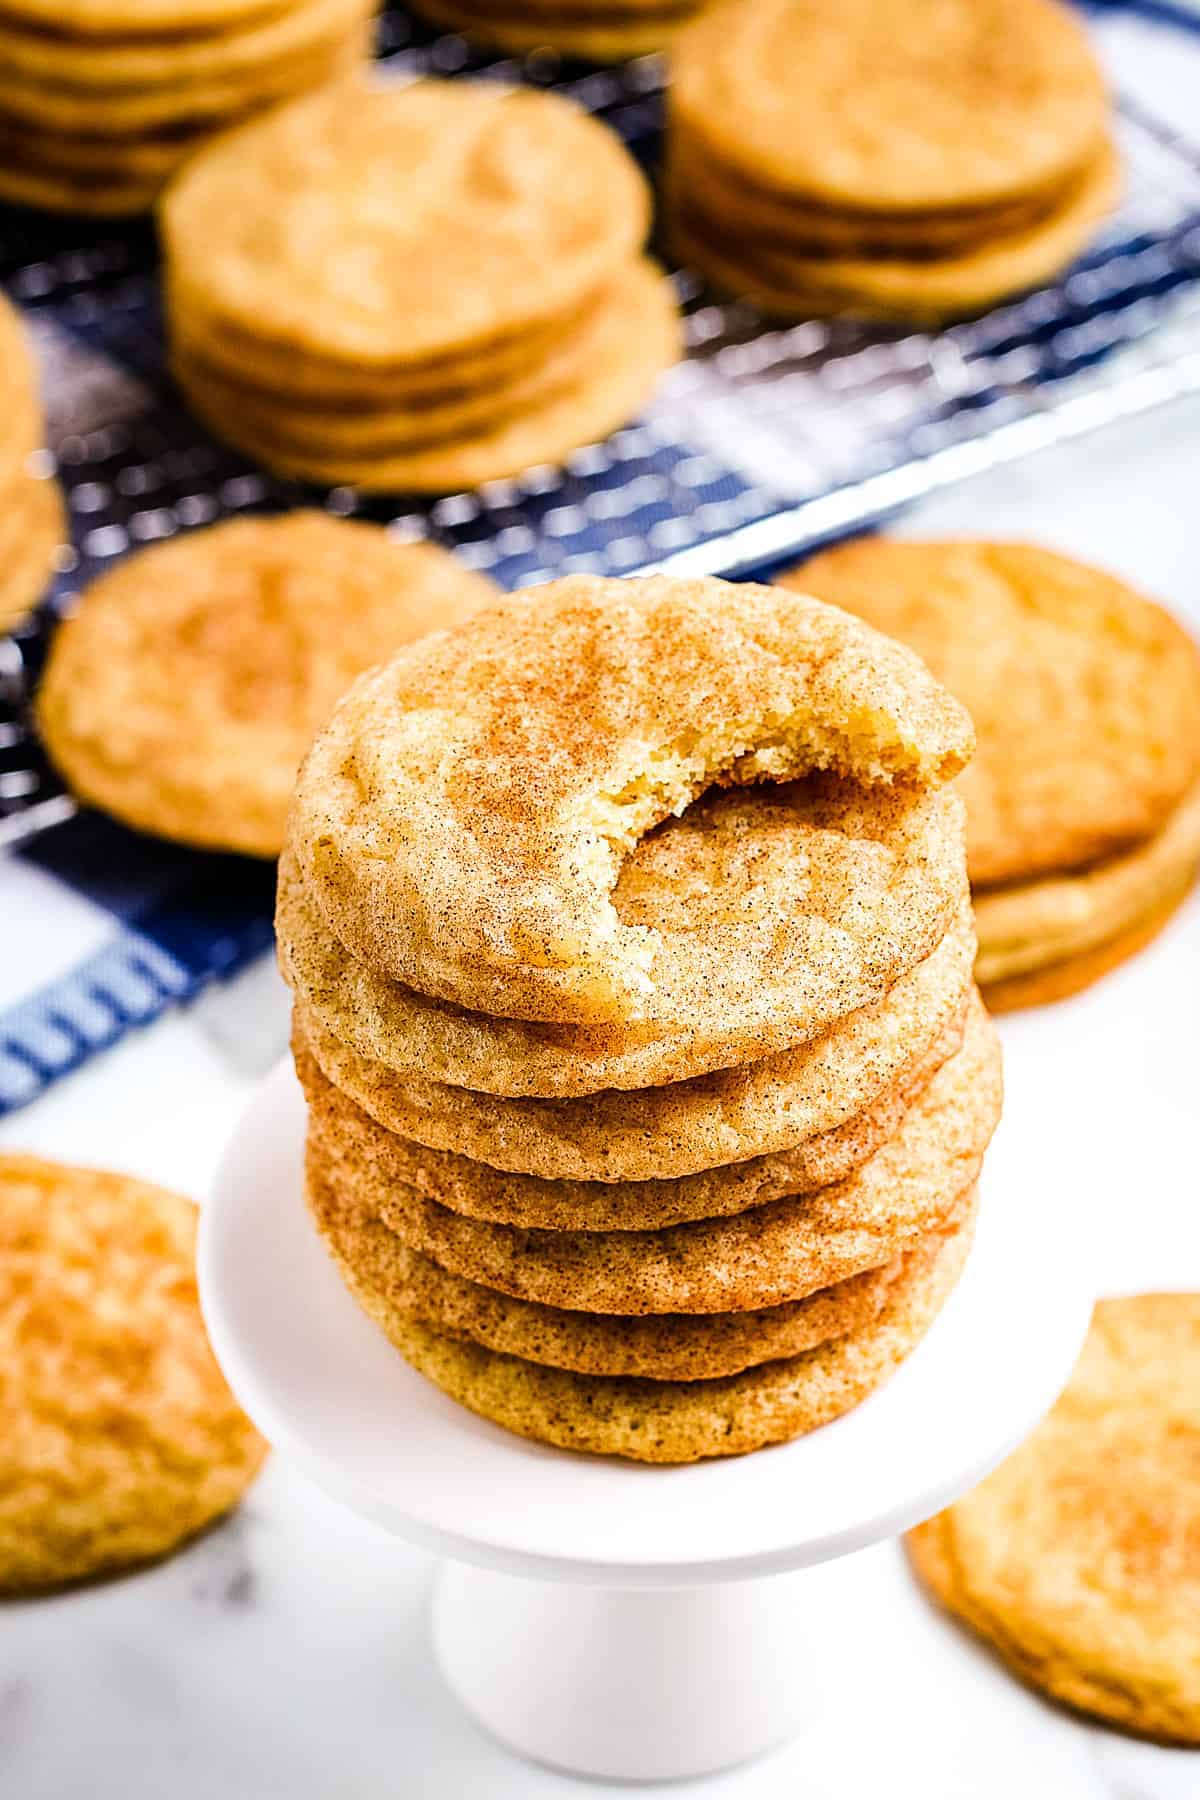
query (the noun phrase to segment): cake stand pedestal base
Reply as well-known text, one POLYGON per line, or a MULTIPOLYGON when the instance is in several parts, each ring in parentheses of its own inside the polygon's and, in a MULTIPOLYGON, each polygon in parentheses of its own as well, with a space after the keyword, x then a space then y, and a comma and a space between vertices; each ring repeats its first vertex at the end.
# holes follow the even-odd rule
POLYGON ((798 1644, 805 1574, 676 1589, 614 1589, 531 1580, 447 1561, 440 1571, 433 1603, 433 1639, 442 1674, 460 1702, 497 1740, 540 1763, 581 1775, 630 1780, 668 1780, 703 1775, 745 1761, 782 1743, 799 1729, 815 1700, 798 1644))

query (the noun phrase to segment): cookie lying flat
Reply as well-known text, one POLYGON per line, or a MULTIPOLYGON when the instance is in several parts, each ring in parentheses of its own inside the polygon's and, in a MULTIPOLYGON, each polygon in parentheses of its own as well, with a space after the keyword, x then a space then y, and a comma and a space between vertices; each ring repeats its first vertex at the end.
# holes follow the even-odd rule
MULTIPOLYGON (((137 0, 139 28, 147 32, 198 29, 232 29, 267 9, 270 0, 137 0)), ((131 0, 71 0, 71 29, 102 41, 106 36, 127 37, 130 31, 131 0)), ((6 0, 6 12, 11 16, 42 27, 61 26, 63 11, 60 0, 6 0)))
POLYGON ((191 843, 266 856, 278 854, 295 773, 312 737, 354 677, 413 638, 460 618, 496 593, 494 585, 431 544, 398 544, 374 526, 304 511, 280 517, 232 520, 132 555, 87 592, 78 611, 57 632, 37 698, 38 723, 51 756, 79 795, 137 828, 191 843))
POLYGON ((325 53, 371 10, 366 0, 291 0, 255 8, 259 16, 238 22, 235 29, 214 29, 211 22, 172 20, 173 29, 156 31, 143 0, 122 0, 113 6, 114 30, 110 33, 90 32, 73 3, 68 29, 49 34, 19 17, 19 7, 6 4, 0 15, 0 67, 6 78, 5 99, 21 106, 25 96, 18 83, 41 83, 42 120, 69 130, 101 130, 106 123, 125 129, 179 122, 181 112, 196 122, 211 114, 210 95, 233 95, 238 81, 252 84, 318 50, 325 53))
POLYGON ((671 1380, 713 1379, 802 1352, 864 1328, 876 1317, 903 1265, 901 1258, 792 1303, 763 1310, 719 1314, 599 1315, 551 1307, 518 1299, 445 1271, 429 1258, 406 1248, 386 1226, 338 1200, 329 1183, 318 1181, 309 1188, 309 1205, 322 1235, 340 1268, 352 1270, 355 1293, 371 1292, 376 1308, 391 1310, 435 1331, 530 1361, 583 1374, 671 1380))
POLYGON ((992 982, 983 990, 989 1011, 995 1014, 1056 1002, 1080 993, 1150 945, 1170 923, 1188 895, 1186 890, 1143 917, 1138 924, 1092 949, 1068 957, 1061 961, 992 982))
MULTIPOLYGON (((485 436, 516 429, 518 421, 588 383, 612 339, 615 316, 631 322, 620 297, 625 293, 641 318, 640 295, 658 301, 662 280, 651 264, 635 263, 597 300, 592 300, 547 344, 535 333, 528 358, 517 362, 508 376, 482 378, 460 366, 442 376, 449 385, 440 393, 431 378, 427 388, 398 386, 392 393, 378 376, 368 395, 342 393, 338 404, 318 405, 304 392, 288 399, 245 376, 228 362, 228 348, 218 332, 213 342, 201 320, 194 332, 187 314, 176 313, 174 368, 186 387, 208 396, 208 402, 237 418, 239 431, 252 433, 262 441, 310 458, 335 457, 346 464, 421 457, 485 436)), ((673 304, 664 300, 668 320, 673 319, 673 304)))
POLYGON ((783 1198, 735 1216, 701 1220, 656 1231, 524 1231, 462 1217, 406 1188, 378 1181, 374 1165, 350 1162, 317 1126, 310 1129, 308 1163, 311 1184, 328 1186, 340 1204, 377 1217, 406 1244, 454 1273, 522 1299, 586 1313, 716 1313, 782 1305, 890 1260, 924 1234, 941 1227, 974 1181, 1001 1110, 1001 1071, 998 1039, 983 1009, 975 1006, 962 1049, 936 1075, 905 1116, 895 1137, 841 1184, 800 1198, 783 1198))
POLYGON ((44 442, 44 425, 36 361, 21 313, 0 295, 0 379, 6 399, 0 429, 0 633, 17 623, 44 595, 52 577, 59 548, 66 542, 68 534, 61 490, 54 477, 31 474, 31 458, 44 442))
POLYGON ((980 311, 1001 299, 1047 281, 1074 261, 1119 202, 1123 182, 1116 150, 1105 145, 1057 209, 1010 233, 994 235, 964 250, 935 255, 805 253, 747 237, 738 214, 716 219, 704 207, 711 202, 704 191, 684 190, 681 176, 671 178, 671 240, 681 261, 707 275, 723 292, 745 299, 769 316, 787 319, 814 313, 846 313, 856 317, 939 321, 980 311))
POLYGON ((302 442, 285 424, 248 413, 235 386, 199 366, 184 350, 175 355, 171 366, 194 411, 220 436, 234 442, 276 472, 320 485, 349 484, 367 491, 437 493, 454 492, 513 477, 532 467, 563 462, 573 451, 602 439, 640 413, 661 376, 681 355, 682 337, 674 289, 657 265, 639 259, 615 282, 595 325, 590 346, 576 345, 576 374, 568 383, 550 386, 524 407, 510 395, 499 401, 485 390, 479 402, 485 413, 490 400, 495 413, 461 429, 460 435, 358 450, 337 445, 323 430, 324 418, 314 419, 302 442))
POLYGON ((375 973, 331 935, 288 850, 282 861, 276 920, 281 968, 305 1009, 358 1054, 403 1073, 501 1095, 559 1098, 675 1082, 789 1049, 820 1034, 858 1004, 868 1004, 936 946, 965 893, 959 801, 948 792, 905 789, 868 793, 821 777, 800 784, 709 794, 632 847, 611 894, 620 927, 657 936, 654 1008, 662 1024, 587 1026, 493 1018, 439 1002, 375 973))
POLYGON ((783 581, 848 609, 914 648, 971 712, 978 736, 978 752, 960 782, 967 805, 968 865, 976 886, 1021 880, 1107 857, 1158 830, 1200 774, 1200 654, 1171 616, 1113 576, 1049 550, 1025 544, 992 542, 914 542, 875 538, 847 543, 800 564, 783 581))
POLYGON ((17 534, 11 552, 3 556, 0 575, 0 632, 29 612, 45 595, 51 580, 58 550, 67 543, 68 531, 61 491, 54 478, 25 477, 14 484, 11 493, 9 518, 17 534))
MULTIPOLYGON (((910 654, 833 609, 771 589, 716 581, 574 577, 515 595, 356 684, 310 752, 298 782, 291 839, 307 889, 333 935, 365 964, 435 997, 500 1015, 623 1024, 654 1013, 660 936, 652 925, 622 925, 611 902, 621 865, 642 838, 714 785, 783 782, 824 769, 871 788, 906 782, 938 785, 960 770, 973 746, 967 717, 910 654)), ((795 910, 776 942, 786 952, 788 1004, 799 1015, 807 996, 830 1023, 871 996, 865 959, 876 930, 831 932, 795 910)), ((930 947, 948 910, 944 883, 915 882, 887 921, 900 970, 930 947)), ((875 856, 859 870, 869 893, 875 856)))
POLYGON ((421 407, 529 379, 595 309, 603 293, 587 292, 557 318, 504 332, 474 347, 433 354, 417 362, 400 358, 358 364, 328 352, 310 351, 263 335, 246 323, 211 313, 185 268, 172 267, 164 273, 176 346, 220 366, 229 380, 262 397, 284 393, 311 404, 313 416, 351 416, 361 407, 370 411, 421 407))
POLYGON ((851 1410, 889 1377, 922 1338, 955 1285, 970 1247, 971 1220, 945 1238, 926 1239, 909 1255, 880 1312, 863 1329, 794 1357, 774 1361, 724 1379, 681 1382, 592 1377, 538 1364, 445 1336, 414 1322, 368 1288, 356 1287, 353 1270, 342 1267, 347 1284, 411 1365, 464 1406, 518 1434, 564 1448, 657 1463, 687 1463, 715 1456, 738 1455, 801 1435, 851 1410))
POLYGON ((1085 955, 1139 930, 1143 923, 1171 910, 1192 885, 1200 865, 1200 783, 1196 782, 1157 833, 1126 852, 1078 870, 976 894, 975 908, 980 947, 976 966, 979 982, 989 986, 1015 976, 1030 974, 1085 955))
POLYGON ((895 983, 883 1000, 850 1015, 818 1039, 776 1056, 662 1087, 632 1091, 611 1090, 572 1100, 507 1099, 397 1073, 360 1057, 297 1005, 298 1036, 328 1080, 386 1129, 431 1148, 454 1151, 499 1168, 551 1179, 614 1182, 681 1176, 794 1147, 839 1127, 875 1105, 899 1083, 909 1081, 954 1020, 960 1018, 970 990, 975 941, 969 917, 962 917, 928 959, 895 983))
POLYGON ((670 105, 673 127, 681 122, 724 163, 778 187, 842 207, 913 213, 936 209, 995 206, 1051 188, 1087 159, 1104 133, 1107 109, 1103 78, 1085 32, 1069 8, 1041 0, 913 0, 898 10, 892 0, 842 0, 835 9, 819 0, 758 0, 751 10, 737 0, 707 8, 682 35, 675 49, 670 105))
POLYGON ((698 0, 653 0, 649 5, 620 0, 538 0, 422 0, 418 10, 426 18, 466 36, 470 41, 520 55, 541 49, 597 62, 615 62, 648 55, 668 47, 679 28, 697 11, 698 0))
POLYGON ((692 136, 671 143, 667 182, 685 196, 704 189, 704 210, 714 221, 743 219, 746 235, 800 255, 938 257, 971 250, 999 234, 1008 235, 1034 225, 1061 202, 1080 179, 1075 171, 1048 189, 983 208, 949 207, 911 212, 891 211, 877 207, 842 208, 812 196, 803 197, 726 167, 692 136))
MULTIPOLYGON (((82 203, 77 210, 110 214, 146 210, 183 161, 220 130, 272 105, 348 72, 365 61, 370 49, 372 0, 351 0, 352 21, 328 41, 315 40, 303 55, 212 82, 167 84, 130 92, 101 88, 96 93, 20 76, 12 67, 13 38, 0 26, 0 143, 6 164, 0 171, 0 187, 19 191, 30 178, 60 185, 63 211, 73 198, 82 203)), ((297 15, 319 7, 297 7, 297 15)))
POLYGON ((12 1594, 51 1588, 141 1564, 171 1551, 237 1503, 264 1458, 266 1446, 236 1405, 211 1355, 200 1314, 193 1274, 195 1210, 190 1202, 139 1181, 10 1154, 0 1157, 0 1407, 6 1424, 0 1440, 0 1591, 12 1594))
POLYGON ((226 136, 191 162, 166 199, 161 217, 169 276, 181 275, 210 316, 250 330, 255 338, 361 366, 419 364, 433 357, 477 350, 502 335, 537 326, 594 293, 637 254, 648 230, 650 206, 647 183, 615 134, 558 95, 485 84, 425 80, 410 84, 368 80, 341 83, 226 136))
POLYGON ((810 1193, 846 1179, 897 1132, 910 1106, 963 1042, 966 1014, 955 1016, 927 1052, 871 1107, 824 1134, 807 1139, 790 1150, 680 1177, 631 1181, 552 1180, 503 1171, 450 1150, 432 1150, 387 1130, 328 1081, 305 1046, 299 1025, 293 1032, 293 1053, 309 1110, 311 1129, 341 1161, 371 1170, 382 1188, 408 1187, 427 1199, 468 1217, 538 1231, 591 1231, 652 1230, 697 1219, 729 1216, 783 1197, 810 1193))
POLYGON ((425 79, 408 82, 365 80, 330 84, 318 98, 286 108, 194 159, 163 203, 167 302, 172 368, 193 409, 213 430, 277 473, 324 485, 349 484, 366 491, 457 492, 563 460, 634 418, 683 347, 677 299, 663 271, 640 255, 650 222, 650 190, 618 134, 569 100, 531 87, 425 79))
POLYGON ((1016 1454, 975 1490, 909 1535, 907 1542, 916 1571, 941 1603, 992 1645, 1015 1673, 1054 1698, 1125 1729, 1182 1744, 1200 1744, 1200 1356, 1200 1296, 1175 1293, 1101 1301, 1072 1379, 1052 1411, 1016 1454))
POLYGON ((675 40, 668 102, 666 232, 680 259, 720 289, 777 318, 798 319, 817 313, 926 320, 970 312, 1054 275, 1074 258, 1118 199, 1121 173, 1105 127, 1108 108, 1101 68, 1081 24, 1053 0, 916 0, 898 10, 893 0, 755 0, 725 0, 704 10, 675 40))
POLYGON ((376 0, 280 0, 218 17, 216 9, 163 13, 139 0, 119 0, 101 13, 74 5, 57 9, 49 31, 37 7, 7 6, 0 12, 0 193, 10 199, 93 215, 117 215, 147 210, 177 170, 219 133, 290 97, 319 88, 366 62, 370 56, 376 0))

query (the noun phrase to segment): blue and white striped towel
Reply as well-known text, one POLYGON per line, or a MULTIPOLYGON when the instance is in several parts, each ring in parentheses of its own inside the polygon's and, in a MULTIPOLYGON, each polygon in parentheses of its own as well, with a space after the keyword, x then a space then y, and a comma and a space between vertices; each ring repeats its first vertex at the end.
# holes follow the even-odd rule
POLYGON ((141 837, 95 815, 81 814, 9 857, 3 866, 3 953, 0 957, 0 1115, 26 1104, 55 1081, 134 1028, 150 1023, 170 1004, 194 998, 210 981, 230 977, 271 947, 274 867, 234 857, 193 852, 141 837))

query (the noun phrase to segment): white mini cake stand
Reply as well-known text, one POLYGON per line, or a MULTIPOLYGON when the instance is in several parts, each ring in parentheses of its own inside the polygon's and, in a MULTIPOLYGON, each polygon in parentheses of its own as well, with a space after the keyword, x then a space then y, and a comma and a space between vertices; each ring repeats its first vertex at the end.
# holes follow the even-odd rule
POLYGON ((441 1669, 459 1699, 495 1736, 530 1758, 576 1773, 630 1780, 695 1776, 748 1759, 790 1736, 818 1702, 822 1630, 799 1570, 868 1546, 923 1519, 980 1479, 1027 1434, 1064 1384, 1088 1325, 1091 1289, 1056 1221, 1064 1188, 1040 1163, 1050 1147, 1004 1125, 992 1150, 976 1244, 961 1282, 928 1336, 890 1382, 845 1418, 787 1446, 683 1468, 651 1468, 531 1444, 470 1414, 413 1372, 350 1298, 314 1230, 302 1198, 303 1098, 288 1066, 267 1080, 236 1133, 201 1225, 199 1292, 213 1344, 230 1383, 264 1435, 330 1493, 379 1524, 446 1557, 435 1596, 433 1633, 441 1669))

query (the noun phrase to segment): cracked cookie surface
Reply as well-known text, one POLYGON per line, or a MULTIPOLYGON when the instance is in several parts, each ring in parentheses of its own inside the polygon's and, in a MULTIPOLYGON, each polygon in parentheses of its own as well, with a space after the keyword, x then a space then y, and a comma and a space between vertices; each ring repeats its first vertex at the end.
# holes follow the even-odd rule
MULTIPOLYGON (((648 1017, 679 1024, 679 992, 657 985, 658 928, 620 919, 611 899, 623 865, 639 842, 714 786, 760 789, 824 771, 895 807, 904 788, 937 787, 961 769, 974 745, 967 716, 908 651, 822 603, 774 589, 718 581, 576 577, 519 593, 357 683, 312 748, 299 779, 290 840, 309 893, 335 938, 370 968, 434 997, 502 1016, 582 1023, 632 1023, 648 1017)), ((861 928, 811 934, 803 911, 771 912, 757 934, 756 975, 799 1013, 810 1000, 829 1023, 871 997, 866 965, 880 931, 877 906, 861 928)), ((950 822, 938 850, 926 839, 923 878, 890 895, 886 930, 896 973, 931 947, 947 909, 932 867, 957 855, 957 823, 950 822)), ((869 893, 880 849, 867 845, 858 871, 869 893)))
POLYGON ((33 1592, 119 1571, 165 1555, 237 1503, 266 1454, 266 1446, 233 1399, 209 1348, 197 1298, 193 1268, 196 1211, 191 1201, 131 1178, 9 1153, 0 1157, 0 1434, 0 1592, 33 1592))
POLYGON ((375 526, 303 510, 278 517, 226 521, 132 555, 87 590, 78 609, 57 632, 37 698, 38 721, 51 756, 80 796, 139 829, 191 843, 269 857, 279 854, 295 773, 316 732, 353 679, 412 639, 450 623, 496 595, 495 585, 434 545, 397 543, 375 526))
POLYGON ((908 1551, 918 1575, 942 1605, 990 1644, 1015 1673, 1045 1694, 1124 1729, 1184 1745, 1200 1741, 1200 1295, 1169 1292, 1100 1301, 1073 1377, 1051 1412, 1020 1449, 976 1489, 907 1536, 908 1551))

